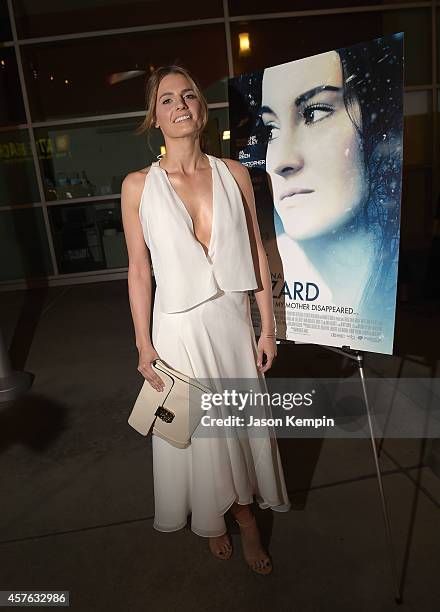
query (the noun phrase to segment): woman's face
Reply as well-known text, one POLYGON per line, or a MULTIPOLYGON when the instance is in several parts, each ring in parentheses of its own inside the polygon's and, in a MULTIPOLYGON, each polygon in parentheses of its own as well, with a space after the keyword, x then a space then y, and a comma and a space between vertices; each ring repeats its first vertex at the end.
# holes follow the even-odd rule
POLYGON ((170 138, 175 138, 184 137, 194 132, 199 130, 202 124, 201 105, 197 96, 190 83, 184 75, 180 74, 168 74, 160 81, 156 98, 156 127, 160 127, 164 135, 170 138), (182 120, 176 121, 180 116, 182 120))
MULTIPOLYGON (((286 233, 296 240, 303 240, 320 236, 328 232, 334 232, 356 213, 364 197, 366 188, 359 137, 344 105, 342 68, 337 51, 327 53, 264 70, 262 88, 262 120, 267 127, 269 140, 267 148, 266 169, 271 177, 275 207, 283 223, 286 233)), ((359 116, 359 105, 353 107, 353 112, 359 116)))

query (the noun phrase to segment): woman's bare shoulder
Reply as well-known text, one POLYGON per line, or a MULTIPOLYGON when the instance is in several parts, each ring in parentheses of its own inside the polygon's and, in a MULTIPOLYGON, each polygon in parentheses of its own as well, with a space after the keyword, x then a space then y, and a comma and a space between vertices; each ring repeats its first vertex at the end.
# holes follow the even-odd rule
POLYGON ((126 175, 122 182, 122 186, 129 188, 130 190, 138 188, 141 184, 143 186, 146 177, 151 167, 151 165, 143 169, 130 172, 126 175))
POLYGON ((227 166, 231 168, 235 168, 242 167, 242 164, 238 161, 233 159, 227 158, 220 158, 227 166))
POLYGON ((137 206, 145 184, 146 176, 148 175, 151 165, 145 168, 140 170, 129 172, 122 181, 121 190, 121 196, 124 201, 132 202, 134 206, 137 206))
POLYGON ((242 183, 242 181, 246 181, 249 177, 249 172, 246 166, 245 166, 240 162, 236 160, 227 158, 220 158, 227 166, 230 171, 233 175, 237 182, 242 183))

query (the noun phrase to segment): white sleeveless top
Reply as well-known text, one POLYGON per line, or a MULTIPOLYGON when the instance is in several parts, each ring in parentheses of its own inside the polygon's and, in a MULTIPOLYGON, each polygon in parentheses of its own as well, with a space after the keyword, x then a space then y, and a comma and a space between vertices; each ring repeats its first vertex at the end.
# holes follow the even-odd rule
POLYGON ((167 313, 179 312, 195 306, 216 294, 220 288, 225 291, 243 291, 258 288, 256 280, 244 207, 239 187, 227 166, 221 159, 207 155, 212 170, 213 212, 211 237, 207 256, 201 243, 196 239, 192 220, 183 202, 172 187, 165 169, 161 168, 158 161, 153 163, 146 177, 139 208, 139 215, 146 244, 150 251, 161 311, 167 313))

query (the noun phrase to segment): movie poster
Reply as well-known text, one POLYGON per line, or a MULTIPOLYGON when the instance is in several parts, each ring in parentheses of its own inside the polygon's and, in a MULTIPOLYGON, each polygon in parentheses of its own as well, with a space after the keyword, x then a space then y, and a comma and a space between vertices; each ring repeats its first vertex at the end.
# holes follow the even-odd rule
MULTIPOLYGON (((253 181, 259 224, 271 271, 274 309, 277 327, 277 338, 389 354, 393 351, 399 245, 403 125, 403 32, 353 46, 266 68, 260 71, 229 79, 231 156, 248 167, 253 181)), ((257 331, 260 326, 258 305, 253 294, 251 300, 253 324, 257 331)))

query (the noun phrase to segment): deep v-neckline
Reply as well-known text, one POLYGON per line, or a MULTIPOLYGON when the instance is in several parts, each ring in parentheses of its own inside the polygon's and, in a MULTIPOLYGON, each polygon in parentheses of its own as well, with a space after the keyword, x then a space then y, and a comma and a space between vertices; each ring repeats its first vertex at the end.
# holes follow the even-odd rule
POLYGON ((201 247, 206 260, 209 261, 208 257, 210 256, 213 238, 215 215, 215 187, 214 180, 215 174, 213 164, 210 155, 206 154, 211 169, 212 201, 212 217, 210 237, 207 253, 205 253, 205 246, 196 237, 195 233, 194 222, 189 212, 187 207, 179 195, 174 188, 169 178, 166 170, 160 166, 160 159, 155 163, 164 175, 170 189, 175 196, 189 220, 191 224, 193 238, 201 247))

